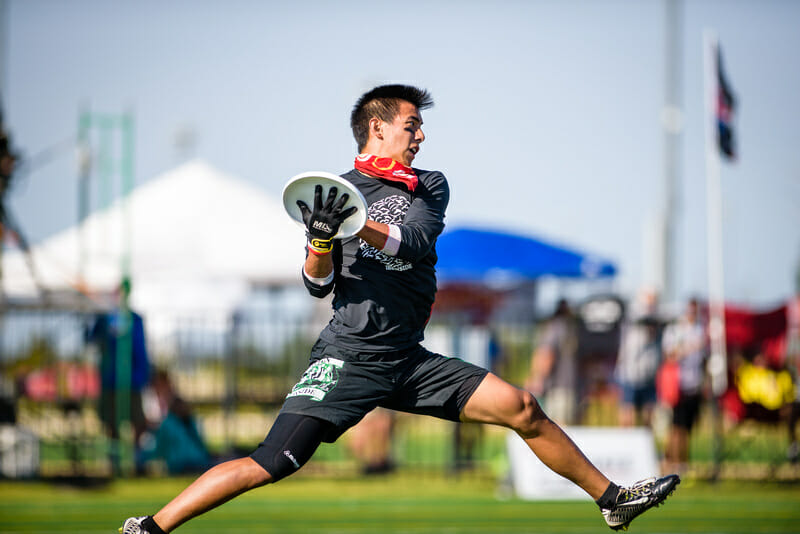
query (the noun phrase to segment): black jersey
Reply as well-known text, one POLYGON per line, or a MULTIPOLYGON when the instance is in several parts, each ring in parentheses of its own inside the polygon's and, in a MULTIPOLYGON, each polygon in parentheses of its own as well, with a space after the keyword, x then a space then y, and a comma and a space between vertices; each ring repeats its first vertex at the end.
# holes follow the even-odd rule
POLYGON ((395 255, 389 255, 369 245, 356 236, 335 242, 333 251, 334 279, 331 284, 320 286, 304 278, 305 285, 313 296, 322 297, 334 290, 333 317, 319 337, 326 342, 353 350, 368 352, 382 352, 406 349, 420 342, 433 305, 436 289, 435 265, 437 260, 434 243, 444 228, 445 211, 449 200, 449 185, 441 172, 415 169, 419 182, 413 194, 402 184, 366 176, 353 169, 342 175, 362 192, 368 204, 369 219, 398 227, 400 231, 400 244, 395 255))

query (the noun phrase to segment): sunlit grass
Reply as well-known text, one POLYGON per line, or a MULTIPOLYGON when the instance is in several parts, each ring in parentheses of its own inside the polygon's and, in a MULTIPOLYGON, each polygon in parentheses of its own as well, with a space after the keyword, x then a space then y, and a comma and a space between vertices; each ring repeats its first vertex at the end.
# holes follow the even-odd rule
MULTIPOLYGON (((569 533, 608 532, 596 507, 590 500, 574 502, 529 502, 502 495, 496 483, 486 478, 463 478, 401 473, 386 477, 333 479, 302 475, 244 495, 180 528, 180 533, 380 533, 392 534, 493 533, 569 533)), ((49 533, 54 532, 113 533, 127 515, 153 513, 192 480, 181 479, 142 479, 115 482, 97 489, 83 490, 34 482, 20 483, 0 482, 0 533, 49 533)), ((720 533, 784 533, 800 531, 800 486, 789 484, 746 483, 728 482, 713 484, 695 482, 682 484, 665 505, 634 521, 631 531, 669 533, 709 532, 720 533)))

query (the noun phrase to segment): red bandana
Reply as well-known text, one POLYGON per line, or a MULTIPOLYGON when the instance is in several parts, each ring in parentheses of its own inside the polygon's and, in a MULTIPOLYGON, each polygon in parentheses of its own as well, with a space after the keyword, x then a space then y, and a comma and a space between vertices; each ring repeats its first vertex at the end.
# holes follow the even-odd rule
POLYGON ((409 191, 413 192, 418 184, 418 179, 413 169, 387 157, 380 157, 369 154, 361 154, 355 157, 355 169, 363 173, 371 176, 398 182, 405 184, 409 191))

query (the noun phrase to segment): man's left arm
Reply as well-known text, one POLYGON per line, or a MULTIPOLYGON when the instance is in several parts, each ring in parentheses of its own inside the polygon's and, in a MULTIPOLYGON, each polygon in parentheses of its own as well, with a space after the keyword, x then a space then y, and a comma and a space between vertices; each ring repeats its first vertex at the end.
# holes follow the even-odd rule
POLYGON ((390 238, 391 229, 389 224, 381 223, 368 219, 364 227, 357 233, 358 237, 374 248, 381 250, 386 246, 390 238))
POLYGON ((449 187, 445 178, 440 172, 426 182, 424 191, 414 197, 402 224, 386 224, 368 220, 364 228, 358 233, 359 237, 373 247, 388 255, 411 261, 416 261, 426 256, 443 230, 445 213, 449 200, 449 187))
POLYGON ((333 288, 332 283, 334 279, 334 263, 332 257, 334 246, 334 238, 342 222, 356 212, 356 207, 344 208, 349 196, 346 192, 338 197, 338 189, 334 186, 329 189, 326 201, 322 201, 322 185, 315 185, 313 208, 308 206, 303 200, 297 200, 297 205, 301 212, 303 221, 307 230, 307 254, 302 273, 305 286, 313 296, 320 298, 328 294, 333 288))
POLYGON ((332 252, 321 256, 307 251, 306 259, 302 271, 302 278, 305 286, 311 295, 318 298, 322 298, 328 295, 333 289, 335 274, 335 268, 332 257, 332 252))

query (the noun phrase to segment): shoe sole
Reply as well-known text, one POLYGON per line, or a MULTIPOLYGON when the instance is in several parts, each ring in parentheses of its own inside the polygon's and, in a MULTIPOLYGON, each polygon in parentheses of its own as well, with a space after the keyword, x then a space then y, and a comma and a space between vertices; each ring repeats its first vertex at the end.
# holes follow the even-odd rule
POLYGON ((627 531, 629 526, 632 521, 641 515, 648 510, 659 507, 668 497, 672 495, 681 481, 679 477, 677 480, 668 492, 667 492, 658 500, 652 505, 641 512, 636 516, 625 523, 620 525, 614 526, 610 526, 611 529, 615 531, 627 531))

